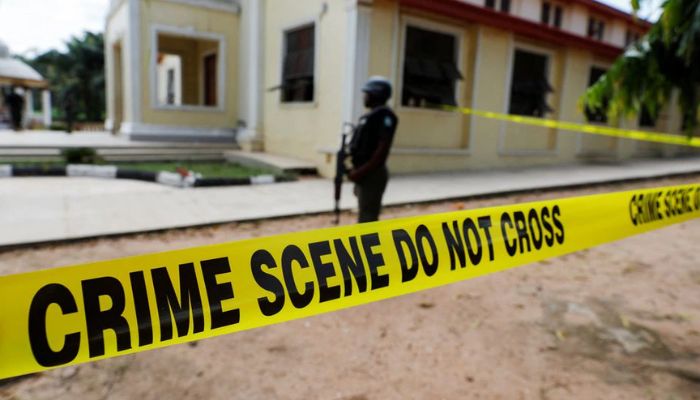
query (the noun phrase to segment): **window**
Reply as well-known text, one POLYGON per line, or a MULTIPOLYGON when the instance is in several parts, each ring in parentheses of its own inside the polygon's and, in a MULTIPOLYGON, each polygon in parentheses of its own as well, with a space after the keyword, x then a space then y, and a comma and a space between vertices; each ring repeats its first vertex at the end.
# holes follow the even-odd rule
POLYGON ((406 37, 404 53, 405 57, 403 69, 402 105, 410 107, 428 107, 442 105, 456 105, 456 81, 463 78, 456 65, 458 39, 454 35, 431 31, 409 25, 406 30, 406 37))
POLYGON ((605 23, 601 20, 593 17, 589 17, 588 24, 588 32, 587 30, 588 37, 602 41, 604 37, 605 23))
POLYGON ((498 9, 503 12, 508 13, 510 10, 511 1, 509 0, 485 0, 485 7, 496 10, 497 9, 498 9))
POLYGON ((284 36, 285 40, 282 74, 281 99, 282 102, 313 102, 314 96, 315 46, 315 25, 311 24, 302 27, 287 31, 284 36))
POLYGON ((625 42, 625 47, 627 47, 639 41, 640 37, 639 33, 629 29, 626 31, 625 42))
POLYGON ((156 87, 156 104, 163 106, 205 106, 214 107, 218 106, 218 100, 215 93, 212 97, 208 91, 217 84, 216 77, 220 68, 218 61, 219 41, 160 33, 157 37, 157 51, 155 67, 156 87), (214 63, 210 62, 213 56, 214 63))
POLYGON ((542 4, 541 15, 541 21, 543 24, 552 26, 557 28, 561 28, 562 24, 563 10, 562 6, 545 0, 542 4))
POLYGON ((523 50, 516 50, 514 58, 510 94, 509 113, 519 115, 534 116, 541 117, 553 110, 546 103, 547 94, 553 90, 547 79, 548 69, 548 60, 547 56, 523 50))
MULTIPOLYGON (((607 123, 607 116, 606 112, 607 108, 607 101, 603 101, 603 110, 594 110, 587 107, 584 111, 585 116, 588 122, 592 122, 603 123, 607 123)), ((590 71, 588 87, 594 85, 607 71, 604 69, 596 67, 592 67, 590 71)))

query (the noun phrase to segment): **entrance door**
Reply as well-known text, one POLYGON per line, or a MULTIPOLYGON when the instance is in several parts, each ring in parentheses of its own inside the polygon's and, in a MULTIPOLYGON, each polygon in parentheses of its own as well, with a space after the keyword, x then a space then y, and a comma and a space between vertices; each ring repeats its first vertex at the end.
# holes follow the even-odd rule
POLYGON ((217 54, 212 54, 204 57, 204 101, 206 106, 217 106, 217 54))

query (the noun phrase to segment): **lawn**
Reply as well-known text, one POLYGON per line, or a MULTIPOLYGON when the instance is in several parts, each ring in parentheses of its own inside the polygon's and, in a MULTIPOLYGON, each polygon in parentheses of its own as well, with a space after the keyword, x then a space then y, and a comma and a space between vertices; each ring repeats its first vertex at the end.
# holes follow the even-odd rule
MULTIPOLYGON (((208 161, 189 161, 177 162, 159 161, 157 162, 105 162, 104 165, 115 165, 120 168, 152 172, 159 172, 163 171, 176 172, 178 168, 182 167, 200 174, 205 178, 243 178, 252 176, 269 174, 274 175, 280 175, 280 172, 272 169, 245 166, 235 163, 208 161)), ((7 163, 12 165, 25 167, 30 166, 40 166, 47 169, 51 167, 64 166, 66 162, 17 161, 7 163)))
POLYGON ((185 161, 183 162, 125 162, 113 163, 121 168, 153 172, 158 172, 162 171, 175 172, 181 167, 200 174, 206 178, 240 178, 268 174, 276 175, 280 174, 271 169, 244 166, 237 163, 217 162, 185 161))

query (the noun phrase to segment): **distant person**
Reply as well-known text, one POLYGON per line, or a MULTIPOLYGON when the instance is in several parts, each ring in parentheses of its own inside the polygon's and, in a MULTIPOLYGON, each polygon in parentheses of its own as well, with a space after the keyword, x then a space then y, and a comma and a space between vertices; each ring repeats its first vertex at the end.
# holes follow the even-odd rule
POLYGON ((8 95, 6 96, 5 101, 9 109, 10 113, 12 128, 16 131, 20 131, 22 128, 22 115, 24 107, 24 98, 18 93, 19 89, 15 87, 12 87, 8 95))
POLYGON ((76 116, 76 106, 75 91, 73 86, 69 86, 65 91, 63 95, 62 101, 62 105, 64 113, 65 123, 65 129, 67 133, 72 133, 76 116))
POLYGON ((358 223, 377 221, 380 215, 382 200, 389 178, 389 174, 386 164, 398 123, 398 118, 387 104, 392 95, 392 84, 384 77, 372 77, 362 88, 364 95, 364 106, 370 110, 364 115, 360 119, 350 145, 350 151, 353 167, 348 176, 351 181, 355 182, 354 192, 358 199, 359 210, 358 223))

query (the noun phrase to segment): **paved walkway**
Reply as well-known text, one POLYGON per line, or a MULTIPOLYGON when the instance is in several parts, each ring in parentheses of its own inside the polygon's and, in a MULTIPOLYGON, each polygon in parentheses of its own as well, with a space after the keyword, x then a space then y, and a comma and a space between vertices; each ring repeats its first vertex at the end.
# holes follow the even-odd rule
MULTIPOLYGON (((0 246, 118 234, 236 221, 324 212, 332 211, 332 185, 330 180, 315 179, 269 185, 215 188, 177 189, 155 184, 123 180, 100 180, 89 178, 0 178, 0 246)), ((700 157, 696 159, 640 161, 616 165, 581 165, 513 170, 397 176, 390 182, 385 203, 392 205, 548 188, 700 172, 700 157)), ((355 200, 351 193, 351 185, 345 184, 342 205, 345 210, 353 207, 355 200)))
POLYGON ((0 130, 0 151, 5 148, 22 149, 56 149, 82 147, 101 148, 144 148, 155 147, 176 148, 180 147, 184 148, 213 147, 234 148, 234 145, 224 146, 220 143, 197 143, 185 142, 131 141, 126 136, 114 135, 108 132, 77 132, 69 134, 61 131, 39 131, 30 130, 18 132, 7 130, 0 130))

